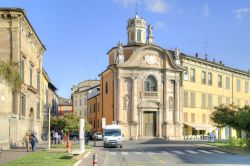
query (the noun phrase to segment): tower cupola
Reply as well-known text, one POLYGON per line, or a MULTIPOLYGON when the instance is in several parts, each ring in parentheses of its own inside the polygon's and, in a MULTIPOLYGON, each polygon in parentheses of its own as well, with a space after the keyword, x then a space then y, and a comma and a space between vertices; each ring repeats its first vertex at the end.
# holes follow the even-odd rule
POLYGON ((128 36, 128 44, 132 44, 137 43, 145 44, 146 42, 146 23, 145 19, 141 18, 137 15, 135 17, 128 20, 127 32, 128 36))

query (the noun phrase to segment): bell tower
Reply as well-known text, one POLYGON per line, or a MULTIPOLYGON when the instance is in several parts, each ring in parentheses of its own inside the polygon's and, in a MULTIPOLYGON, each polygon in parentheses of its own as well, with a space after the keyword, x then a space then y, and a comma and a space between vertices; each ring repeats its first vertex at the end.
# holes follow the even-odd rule
POLYGON ((135 17, 128 20, 127 32, 128 38, 128 44, 133 44, 137 43, 144 44, 146 43, 146 23, 145 19, 141 18, 136 14, 136 16, 135 17))

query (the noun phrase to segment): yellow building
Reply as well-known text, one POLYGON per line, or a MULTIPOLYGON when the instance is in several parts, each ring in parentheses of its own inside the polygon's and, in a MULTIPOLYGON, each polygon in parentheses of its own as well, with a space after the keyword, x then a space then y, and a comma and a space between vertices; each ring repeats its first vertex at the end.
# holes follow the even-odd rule
POLYGON ((214 130, 219 138, 223 139, 228 138, 231 136, 237 136, 236 131, 229 128, 219 129, 212 127, 213 124, 210 119, 211 115, 214 110, 214 107, 219 106, 222 104, 227 105, 233 104, 239 106, 249 105, 250 101, 250 92, 249 88, 250 80, 250 73, 245 71, 234 69, 226 66, 221 62, 210 61, 206 59, 208 58, 203 59, 198 56, 198 54, 194 57, 188 56, 183 54, 182 58, 182 62, 184 70, 183 75, 183 110, 184 132, 185 135, 195 135, 204 134, 210 130, 214 130), (206 131, 200 129, 207 129, 206 131))

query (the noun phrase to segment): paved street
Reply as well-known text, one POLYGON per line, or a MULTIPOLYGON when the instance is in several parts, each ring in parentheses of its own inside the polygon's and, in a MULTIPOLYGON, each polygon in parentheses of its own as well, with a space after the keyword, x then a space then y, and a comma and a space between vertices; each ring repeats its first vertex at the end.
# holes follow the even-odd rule
POLYGON ((117 148, 109 148, 105 149, 101 147, 97 149, 106 151, 106 157, 105 161, 101 161, 98 165, 104 163, 104 166, 154 166, 167 165, 171 166, 178 165, 221 165, 250 165, 250 156, 239 155, 226 152, 209 147, 196 145, 197 142, 185 142, 183 141, 169 142, 159 139, 155 139, 148 141, 125 141, 123 149, 117 148))

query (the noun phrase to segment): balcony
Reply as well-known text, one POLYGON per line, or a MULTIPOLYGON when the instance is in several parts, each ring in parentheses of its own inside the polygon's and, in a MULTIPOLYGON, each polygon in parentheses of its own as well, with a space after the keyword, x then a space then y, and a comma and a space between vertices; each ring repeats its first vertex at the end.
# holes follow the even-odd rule
POLYGON ((155 98, 158 98, 158 92, 146 91, 142 91, 141 93, 141 97, 155 98))

